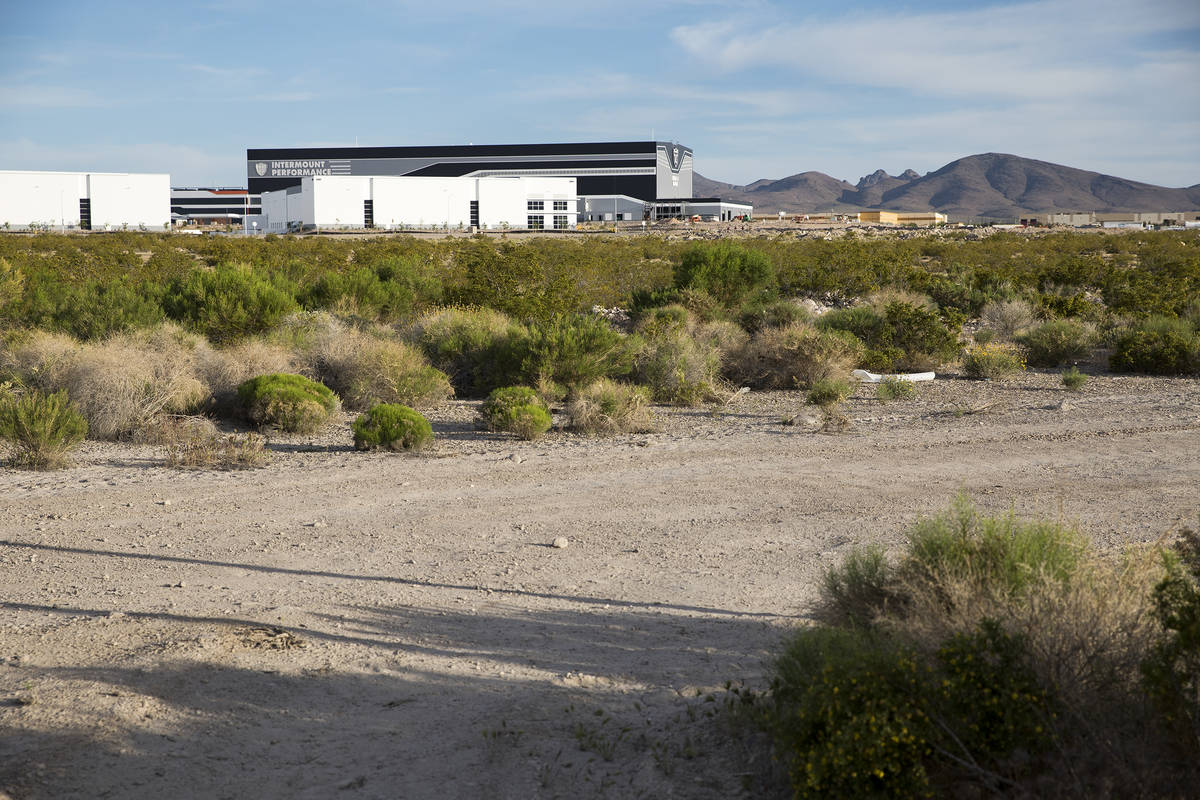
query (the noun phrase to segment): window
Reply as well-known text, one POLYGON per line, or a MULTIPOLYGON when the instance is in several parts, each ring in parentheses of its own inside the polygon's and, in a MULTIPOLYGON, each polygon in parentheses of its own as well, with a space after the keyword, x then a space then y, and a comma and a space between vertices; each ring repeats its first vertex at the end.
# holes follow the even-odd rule
POLYGON ((553 211, 568 211, 568 205, 567 201, 563 200, 554 200, 553 203, 553 211))
POLYGON ((527 218, 527 228, 533 230, 544 230, 544 216, 538 215, 529 215, 527 218))
POLYGON ((559 230, 564 230, 568 228, 568 215, 555 215, 553 218, 553 228, 559 230))
POLYGON ((538 200, 528 200, 527 203, 527 211, 540 211, 544 210, 544 201, 538 200))

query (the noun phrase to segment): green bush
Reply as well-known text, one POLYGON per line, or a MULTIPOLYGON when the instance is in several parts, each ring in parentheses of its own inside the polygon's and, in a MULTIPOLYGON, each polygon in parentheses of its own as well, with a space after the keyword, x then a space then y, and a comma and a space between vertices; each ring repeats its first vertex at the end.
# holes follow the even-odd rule
POLYGON ((276 326, 289 314, 298 309, 298 304, 290 291, 265 277, 247 265, 224 265, 213 269, 197 269, 168 283, 163 299, 163 307, 171 318, 183 323, 217 343, 225 342, 265 331, 276 326))
POLYGON ((410 315, 418 305, 436 302, 440 298, 441 286, 436 277, 423 274, 413 264, 393 258, 369 268, 361 267, 345 272, 332 272, 322 275, 303 296, 303 304, 310 308, 324 308, 374 321, 395 321, 410 315))
POLYGON ((713 398, 719 385, 722 362, 721 351, 715 346, 694 338, 686 329, 670 328, 647 339, 635 357, 634 375, 638 382, 649 387, 655 401, 683 406, 694 406, 713 398))
POLYGON ((1156 615, 1163 632, 1141 665, 1143 679, 1148 693, 1162 714, 1169 729, 1181 745, 1185 756, 1193 759, 1200 756, 1200 532, 1184 529, 1170 551, 1164 554, 1166 576, 1154 587, 1153 597, 1156 615))
POLYGON ((929 795, 929 779, 926 767, 931 751, 930 742, 933 726, 924 701, 931 679, 914 655, 892 641, 866 631, 814 628, 797 633, 776 663, 770 701, 764 715, 767 728, 774 737, 777 752, 785 759, 796 798, 909 798, 929 795))
POLYGON ((521 363, 525 353, 529 330, 504 314, 490 309, 447 307, 428 312, 419 317, 410 334, 414 342, 420 346, 435 367, 448 375, 457 394, 468 397, 486 396, 493 389, 510 384, 519 379, 521 363))
POLYGON ((623 384, 607 379, 601 379, 572 393, 566 408, 568 423, 571 428, 586 434, 612 435, 621 433, 650 431, 652 424, 649 391, 643 387, 623 384))
POLYGON ((303 433, 313 433, 328 423, 339 405, 336 395, 327 387, 300 375, 290 374, 270 374, 253 378, 241 384, 237 391, 238 398, 247 417, 259 426, 272 426, 288 432, 303 433))
POLYGON ((914 382, 897 377, 887 375, 876 385, 876 397, 882 402, 889 402, 893 400, 910 400, 914 398, 916 393, 916 386, 914 382))
POLYGON ((1029 365, 1041 367, 1057 367, 1067 362, 1087 358, 1095 341, 1095 332, 1092 327, 1084 323, 1071 320, 1060 319, 1047 322, 1034 328, 1019 339, 1027 351, 1029 365))
POLYGON ((867 369, 885 372, 929 369, 953 357, 957 350, 957 335, 935 312, 922 306, 900 301, 894 301, 887 304, 881 311, 870 306, 859 306, 829 312, 818 320, 818 327, 849 332, 861 340, 867 348, 858 365, 867 369))
POLYGON ((675 287, 681 290, 697 290, 705 292, 726 308, 736 308, 752 295, 773 288, 775 281, 774 269, 769 260, 760 253, 732 242, 724 241, 713 245, 699 244, 691 246, 682 254, 680 263, 675 270, 675 287))
POLYGON ((857 363, 863 351, 862 343, 851 334, 842 331, 814 328, 804 322, 781 328, 768 328, 761 331, 740 351, 729 367, 738 382, 757 388, 770 389, 791 389, 810 386, 821 379, 844 379, 857 363))
POLYGON ((1024 371, 1026 366, 1024 357, 1018 349, 1012 346, 1003 344, 990 344, 973 347, 963 353, 961 359, 964 372, 968 378, 995 380, 1006 378, 1024 371))
POLYGON ((1067 389, 1071 391, 1079 391, 1085 385, 1089 378, 1086 374, 1081 372, 1077 367, 1071 367, 1063 372, 1061 376, 1062 385, 1067 389))
POLYGON ((888 611, 890 606, 897 601, 895 571, 887 560, 884 550, 878 544, 852 548, 840 564, 826 571, 823 576, 821 589, 823 602, 818 615, 829 624, 844 626, 866 626, 874 622, 877 616, 888 611))
POLYGON ((83 440, 87 432, 87 425, 82 415, 75 410, 64 390, 49 395, 36 390, 17 396, 0 391, 0 439, 7 441, 12 449, 11 462, 13 466, 38 470, 56 468, 66 465, 66 454, 83 440))
POLYGON ((1043 577, 1066 584, 1079 572, 1086 548, 1086 541, 1077 530, 1061 523, 1038 520, 1025 522, 1010 514, 995 517, 982 515, 965 495, 960 495, 947 512, 919 521, 908 532, 907 555, 899 570, 906 579, 926 583, 943 583, 958 580, 986 585, 1008 596, 1019 596, 1036 580, 1043 577))
POLYGON ((837 405, 845 400, 855 391, 848 381, 840 379, 824 378, 814 382, 806 395, 806 401, 810 404, 825 407, 837 405))
POLYGON ((481 421, 486 429, 493 431, 514 432, 522 439, 533 440, 551 428, 552 420, 544 401, 533 389, 523 386, 514 386, 494 390, 480 408, 481 421))
POLYGON ((384 448, 395 451, 417 451, 429 446, 433 440, 432 428, 427 419, 414 409, 399 404, 378 404, 357 418, 352 425, 355 447, 361 450, 384 448))
POLYGON ((528 383, 550 380, 569 389, 591 383, 601 378, 612 378, 628 375, 632 368, 634 344, 604 320, 592 315, 579 314, 563 315, 553 316, 544 322, 530 324, 520 371, 528 383))
POLYGON ((1109 363, 1110 369, 1115 372, 1136 372, 1161 375, 1181 375, 1200 371, 1200 336, 1187 321, 1165 317, 1152 317, 1119 335, 1109 363))
POLYGON ((772 299, 759 297, 753 299, 742 306, 738 319, 742 327, 752 333, 768 327, 783 327, 800 322, 811 321, 809 312, 792 299, 772 299))

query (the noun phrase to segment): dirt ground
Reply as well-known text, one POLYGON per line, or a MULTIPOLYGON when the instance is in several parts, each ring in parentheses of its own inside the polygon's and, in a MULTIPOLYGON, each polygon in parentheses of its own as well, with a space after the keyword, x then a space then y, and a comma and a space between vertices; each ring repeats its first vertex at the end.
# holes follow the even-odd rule
POLYGON ((860 541, 900 547, 906 525, 943 508, 960 489, 989 510, 1074 519, 1103 549, 1152 540, 1200 517, 1200 380, 1096 376, 1078 394, 1063 391, 1055 374, 1030 374, 1009 383, 972 382, 950 375, 921 386, 915 401, 880 404, 865 385, 847 404, 848 431, 823 434, 804 412, 788 427, 779 422, 801 409, 798 392, 750 393, 722 411, 658 409, 658 431, 603 440, 556 432, 533 444, 474 430, 475 402, 450 402, 430 415, 439 438, 435 451, 418 456, 353 452, 347 418, 318 437, 271 437, 271 466, 241 473, 166 469, 156 447, 86 442, 71 469, 49 473, 0 471, 0 798, 320 798, 751 797, 776 793, 765 752, 732 732, 719 691, 731 679, 762 687, 780 639, 807 619, 820 574, 860 541))

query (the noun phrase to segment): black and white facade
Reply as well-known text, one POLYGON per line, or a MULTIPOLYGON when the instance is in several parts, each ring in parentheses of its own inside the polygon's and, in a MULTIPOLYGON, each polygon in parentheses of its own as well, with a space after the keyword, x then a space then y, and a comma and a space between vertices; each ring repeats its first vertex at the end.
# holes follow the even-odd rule
MULTIPOLYGON (((633 221, 659 218, 658 208, 682 209, 672 216, 691 216, 693 157, 692 149, 671 142, 639 141, 633 142, 434 146, 392 147, 325 147, 247 150, 247 183, 250 196, 298 187, 305 177, 328 177, 527 178, 574 178, 579 199, 572 221, 633 221)), ((749 211, 744 205, 717 211, 722 218, 749 211)))
POLYGON ((217 223, 240 224, 246 216, 260 214, 260 197, 251 195, 246 188, 227 188, 171 187, 171 218, 176 224, 197 223, 217 223))

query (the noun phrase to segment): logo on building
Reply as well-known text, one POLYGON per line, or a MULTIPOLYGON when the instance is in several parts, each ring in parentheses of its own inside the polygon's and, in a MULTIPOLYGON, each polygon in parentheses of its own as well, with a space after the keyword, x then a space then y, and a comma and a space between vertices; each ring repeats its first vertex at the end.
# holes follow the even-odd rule
POLYGON ((265 162, 257 162, 255 165, 255 171, 257 175, 261 177, 265 175, 267 171, 268 167, 265 162))

